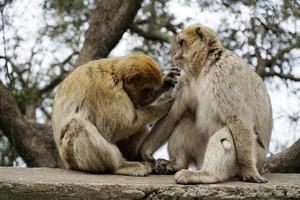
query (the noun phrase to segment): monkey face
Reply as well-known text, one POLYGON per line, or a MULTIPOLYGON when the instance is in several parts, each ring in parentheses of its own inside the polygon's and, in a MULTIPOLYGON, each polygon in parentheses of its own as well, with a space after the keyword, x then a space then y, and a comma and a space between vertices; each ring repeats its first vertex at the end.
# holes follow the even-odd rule
POLYGON ((198 64, 199 63, 198 59, 200 59, 205 60, 208 52, 208 43, 211 30, 206 27, 197 25, 192 25, 183 30, 182 32, 177 35, 175 39, 173 39, 171 51, 172 51, 173 61, 175 65, 182 68, 186 70, 193 69, 193 67, 201 67, 196 65, 195 64, 195 60, 198 64))
POLYGON ((150 104, 156 97, 156 92, 161 88, 162 84, 162 76, 160 68, 158 63, 156 63, 153 59, 148 56, 139 53, 135 53, 123 59, 119 65, 121 66, 116 73, 120 75, 123 83, 123 87, 126 92, 130 98, 135 107, 141 107, 150 104))
POLYGON ((150 104, 154 101, 156 97, 155 96, 156 91, 160 88, 161 83, 156 80, 152 79, 148 79, 140 77, 138 78, 133 81, 125 83, 124 88, 136 108, 142 107, 150 104))
POLYGON ((138 105, 142 107, 150 104, 154 101, 155 97, 155 90, 152 88, 144 88, 140 93, 140 97, 138 101, 138 105))

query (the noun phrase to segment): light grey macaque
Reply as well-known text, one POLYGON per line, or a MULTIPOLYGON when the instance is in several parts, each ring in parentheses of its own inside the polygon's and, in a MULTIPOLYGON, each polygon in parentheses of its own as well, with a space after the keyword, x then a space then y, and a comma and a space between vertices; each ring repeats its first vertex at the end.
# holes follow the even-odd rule
POLYGON ((272 110, 268 93, 263 81, 250 67, 243 59, 231 51, 223 47, 217 36, 210 28, 200 25, 192 25, 183 30, 176 38, 176 42, 173 46, 173 61, 175 65, 180 67, 183 72, 178 84, 174 102, 168 114, 156 123, 142 146, 140 153, 145 160, 154 162, 153 154, 159 147, 169 139, 168 149, 170 160, 159 159, 156 163, 156 170, 162 173, 175 173, 175 182, 182 184, 212 183, 225 181, 232 177, 239 176, 243 181, 261 183, 268 182, 265 178, 261 176, 258 170, 262 162, 265 158, 270 140, 272 128, 272 110), (189 163, 195 163, 199 171, 194 171, 187 170, 189 163))

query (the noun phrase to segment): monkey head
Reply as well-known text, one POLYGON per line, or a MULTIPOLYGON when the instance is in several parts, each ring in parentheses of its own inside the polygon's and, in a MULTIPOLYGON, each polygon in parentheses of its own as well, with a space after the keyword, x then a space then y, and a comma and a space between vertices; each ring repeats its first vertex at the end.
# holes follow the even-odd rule
POLYGON ((146 55, 138 53, 139 54, 133 54, 130 56, 125 57, 125 59, 121 59, 121 65, 120 69, 118 73, 120 73, 122 77, 123 85, 124 89, 132 101, 135 107, 142 107, 147 105, 151 103, 155 100, 156 96, 156 91, 159 90, 163 82, 162 78, 162 74, 158 63, 156 62, 150 57, 146 55))
POLYGON ((201 25, 191 25, 185 29, 175 37, 173 38, 171 50, 172 54, 172 59, 175 65, 184 69, 185 70, 189 70, 196 71, 201 69, 201 68, 206 62, 209 58, 215 47, 222 48, 221 43, 214 32, 209 28, 205 26, 201 25))

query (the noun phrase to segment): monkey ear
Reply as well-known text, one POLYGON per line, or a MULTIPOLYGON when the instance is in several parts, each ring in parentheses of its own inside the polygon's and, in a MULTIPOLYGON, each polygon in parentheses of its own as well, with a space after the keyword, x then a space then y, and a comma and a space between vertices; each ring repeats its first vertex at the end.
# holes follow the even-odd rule
POLYGON ((196 30, 197 35, 200 37, 201 41, 204 41, 205 40, 205 36, 201 29, 201 27, 197 27, 196 30))

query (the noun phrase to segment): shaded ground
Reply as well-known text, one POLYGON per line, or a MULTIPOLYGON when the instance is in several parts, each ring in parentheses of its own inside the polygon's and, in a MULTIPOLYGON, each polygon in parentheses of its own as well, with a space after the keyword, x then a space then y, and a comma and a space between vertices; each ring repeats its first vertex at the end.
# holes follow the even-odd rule
POLYGON ((146 177, 136 177, 109 175, 98 175, 60 169, 44 168, 10 168, 0 167, 0 199, 81 199, 300 199, 300 174, 270 174, 266 175, 270 183, 262 184, 245 183, 237 181, 228 182, 220 184, 200 185, 178 185, 173 182, 173 176, 160 176, 154 175, 146 177))

